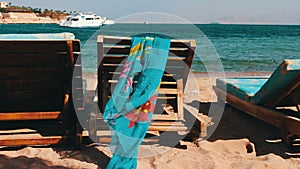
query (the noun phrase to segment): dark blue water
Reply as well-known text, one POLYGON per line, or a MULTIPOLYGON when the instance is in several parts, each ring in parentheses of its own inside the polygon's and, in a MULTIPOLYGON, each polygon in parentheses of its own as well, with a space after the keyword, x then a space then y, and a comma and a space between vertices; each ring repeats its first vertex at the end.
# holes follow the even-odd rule
POLYGON ((11 33, 41 33, 70 32, 74 33, 77 39, 80 39, 82 47, 82 56, 84 72, 95 72, 97 67, 97 53, 96 38, 98 34, 121 36, 130 36, 141 33, 157 33, 169 36, 176 39, 196 39, 197 45, 196 52, 192 67, 192 71, 231 71, 229 72, 238 71, 248 72, 259 71, 273 71, 283 59, 293 59, 300 58, 300 25, 226 25, 220 24, 194 25, 172 24, 119 24, 103 26, 99 29, 85 29, 63 28, 55 24, 0 24, 0 34, 11 33))

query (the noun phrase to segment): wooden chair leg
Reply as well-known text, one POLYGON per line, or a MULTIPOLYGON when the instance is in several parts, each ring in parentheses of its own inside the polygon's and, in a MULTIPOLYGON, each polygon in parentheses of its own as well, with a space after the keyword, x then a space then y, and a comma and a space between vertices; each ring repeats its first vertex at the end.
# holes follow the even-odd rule
POLYGON ((281 136, 282 140, 285 144, 287 147, 287 148, 291 150, 293 147, 293 142, 296 137, 296 135, 292 133, 285 129, 281 129, 281 136))
POLYGON ((207 124, 203 121, 201 122, 200 120, 200 132, 201 130, 200 137, 202 137, 203 138, 207 136, 207 124))
POLYGON ((178 120, 184 120, 183 107, 183 79, 178 79, 177 82, 177 102, 178 116, 178 120))

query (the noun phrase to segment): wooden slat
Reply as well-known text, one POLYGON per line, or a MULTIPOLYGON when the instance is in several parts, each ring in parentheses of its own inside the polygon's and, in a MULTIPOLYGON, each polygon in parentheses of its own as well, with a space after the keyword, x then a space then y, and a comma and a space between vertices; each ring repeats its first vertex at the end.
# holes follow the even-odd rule
POLYGON ((151 131, 177 131, 175 132, 182 131, 186 131, 189 129, 185 126, 162 126, 150 125, 148 130, 151 131))
POLYGON ((152 121, 150 125, 157 126, 184 126, 185 124, 181 122, 176 121, 172 122, 166 121, 152 121))
POLYGON ((64 84, 63 79, 55 78, 51 79, 0 79, 0 87, 1 85, 0 91, 3 90, 25 90, 42 88, 45 89, 45 86, 48 86, 53 89, 62 88, 61 86, 65 85, 64 84))
MULTIPOLYGON (((103 45, 104 49, 104 51, 106 51, 110 49, 129 49, 132 47, 129 45, 103 45)), ((172 46, 168 49, 171 51, 184 51, 188 50, 188 46, 176 47, 172 47, 172 46)), ((125 53, 127 53, 126 51, 125 53)))
MULTIPOLYGON (((131 45, 131 39, 130 37, 126 37, 110 36, 105 36, 105 39, 103 35, 102 34, 102 39, 104 39, 104 44, 109 44, 126 45, 131 45)), ((171 47, 184 47, 189 46, 190 40, 181 40, 173 39, 171 40, 172 44, 171 42, 171 47)))
POLYGON ((178 82, 166 81, 161 81, 161 83, 159 84, 164 85, 176 85, 177 83, 178 82))
POLYGON ((16 41, 8 40, 10 41, 0 40, 0 53, 49 53, 47 54, 52 53, 63 52, 68 51, 69 48, 68 47, 66 41, 25 41, 27 40, 22 41, 18 40, 16 41))
POLYGON ((104 57, 102 61, 103 63, 101 64, 118 64, 122 62, 123 60, 124 62, 127 57, 125 56, 110 56, 108 57, 104 57))
POLYGON ((177 92, 178 94, 177 89, 171 89, 161 88, 157 91, 160 93, 165 94, 177 94, 177 92))
POLYGON ((131 40, 129 39, 123 39, 111 38, 105 37, 104 43, 106 44, 117 45, 131 45, 131 40))
POLYGON ((61 112, 59 111, 56 111, 52 112, 4 112, 0 113, 0 121, 4 121, 21 120, 37 120, 54 119, 58 119, 61 114, 61 112))
POLYGON ((33 66, 40 66, 44 65, 48 66, 51 65, 56 66, 60 66, 58 65, 64 66, 67 62, 65 54, 60 53, 58 54, 49 54, 45 53, 47 54, 0 54, 0 66, 16 66, 20 65, 33 66))
POLYGON ((178 97, 172 97, 168 96, 170 97, 163 96, 165 97, 158 96, 157 99, 164 99, 162 100, 169 99, 176 99, 178 97))
POLYGON ((110 138, 101 137, 99 139, 98 137, 98 142, 101 143, 110 143, 112 139, 113 138, 108 137, 110 138))
POLYGON ((191 41, 192 40, 171 40, 171 44, 170 47, 173 48, 189 48, 191 41))
POLYGON ((36 138, 18 139, 1 139, 0 142, 0 146, 12 146, 29 145, 52 145, 57 144, 64 140, 62 136, 47 136, 49 137, 36 138))
POLYGON ((180 69, 183 69, 186 65, 185 61, 182 59, 177 59, 173 58, 175 59, 171 59, 167 61, 166 67, 176 67, 180 69))
POLYGON ((53 88, 46 89, 42 89, 42 88, 34 90, 7 90, 1 91, 0 96, 0 100, 24 100, 38 98, 43 99, 43 98, 47 99, 48 98, 57 99, 63 97, 64 91, 63 93, 63 88, 59 87, 61 88, 57 88, 51 89, 53 88))
POLYGON ((42 67, 38 66, 30 67, 21 66, 19 67, 0 67, 0 78, 37 78, 46 79, 59 77, 63 75, 62 72, 66 71, 64 67, 42 67))
MULTIPOLYGON (((117 55, 115 54, 122 55, 128 55, 130 51, 130 47, 121 46, 107 47, 104 46, 103 52, 105 53, 103 54, 110 54, 117 55)), ((169 54, 168 55, 170 56, 185 57, 189 55, 189 50, 187 49, 179 49, 173 48, 169 50, 169 54)))
POLYGON ((153 114, 153 118, 151 119, 156 120, 178 120, 178 116, 177 115, 175 116, 160 114, 153 114))
POLYGON ((8 107, 16 108, 19 107, 24 107, 24 109, 29 107, 35 105, 36 108, 43 108, 44 106, 47 107, 60 108, 63 100, 63 94, 60 95, 62 96, 57 96, 56 92, 51 95, 43 95, 39 97, 36 96, 31 98, 29 94, 28 97, 24 98, 20 97, 23 95, 18 95, 20 96, 19 98, 17 94, 16 96, 18 97, 0 98, 0 106, 1 104, 0 110, 4 110, 1 108, 8 107), (46 105, 48 104, 49 106, 46 105), (14 105, 16 106, 13 106, 14 105))
POLYGON ((42 100, 28 100, 16 102, 12 101, 6 101, 2 102, 1 100, 0 108, 0 112, 7 112, 22 111, 26 110, 27 111, 49 111, 58 110, 62 110, 63 106, 63 98, 61 99, 56 101, 52 100, 46 100, 48 99, 42 100))

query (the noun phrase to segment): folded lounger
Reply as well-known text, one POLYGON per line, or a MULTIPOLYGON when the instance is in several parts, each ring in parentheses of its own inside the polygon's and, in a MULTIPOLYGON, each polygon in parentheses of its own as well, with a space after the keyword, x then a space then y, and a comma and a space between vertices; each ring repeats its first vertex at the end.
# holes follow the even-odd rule
POLYGON ((270 77, 261 77, 239 78, 231 78, 217 79, 214 89, 220 101, 225 101, 229 104, 251 115, 276 126, 282 129, 282 134, 284 141, 290 145, 292 140, 292 135, 300 135, 300 121, 299 117, 300 109, 299 111, 300 103, 300 59, 296 59, 292 60, 284 60, 276 70, 272 74, 270 77), (293 107, 293 113, 286 114, 278 109, 284 107, 293 107))
MULTIPOLYGON (((155 133, 161 131, 187 131, 188 129, 184 124, 183 94, 190 68, 193 60, 196 44, 195 40, 171 40, 167 63, 160 85, 158 97, 155 111, 153 115, 153 120, 149 128, 149 132, 155 133)), ((105 36, 101 34, 98 38, 98 58, 99 62, 98 75, 98 100, 100 111, 103 112, 105 106, 112 94, 114 88, 118 81, 118 78, 122 69, 120 69, 129 54, 131 46, 131 37, 105 36)), ((90 132, 91 135, 96 135, 97 128, 95 123, 91 125, 90 132)), ((90 124, 91 124, 96 120, 90 119, 90 124)), ((103 136, 104 134, 99 134, 103 136)))
POLYGON ((81 130, 75 112, 81 112, 83 109, 83 102, 80 53, 80 41, 76 39, 72 33, 49 33, 45 34, 0 34, 0 134, 0 145, 5 146, 28 145, 48 145, 62 143, 71 144, 80 143, 81 130))

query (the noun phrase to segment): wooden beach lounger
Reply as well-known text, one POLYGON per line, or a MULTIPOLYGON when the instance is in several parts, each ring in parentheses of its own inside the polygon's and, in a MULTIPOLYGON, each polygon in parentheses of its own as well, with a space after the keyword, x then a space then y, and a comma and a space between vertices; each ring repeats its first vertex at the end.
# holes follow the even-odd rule
POLYGON ((295 59, 293 60, 284 60, 276 70, 272 74, 269 78, 265 77, 239 78, 235 78, 217 79, 217 84, 214 89, 220 100, 225 101, 229 104, 251 115, 271 124, 281 128, 283 140, 287 145, 291 146, 295 135, 300 136, 300 59, 295 59))
POLYGON ((79 143, 81 139, 80 128, 75 111, 80 112, 83 108, 83 102, 80 51, 80 41, 76 39, 72 33, 54 33, 52 34, 4 34, 0 35, 0 146, 33 145, 49 145, 63 143, 70 144, 79 143), (74 72, 74 78, 72 82, 73 74, 74 72))
MULTIPOLYGON (((167 64, 161 83, 155 111, 152 122, 149 129, 149 132, 156 133, 160 131, 187 131, 188 129, 184 124, 183 92, 184 92, 186 82, 193 59, 196 46, 195 40, 171 40, 171 45, 167 64)), ((98 38, 98 58, 99 62, 98 75, 98 99, 100 110, 102 113, 106 104, 112 93, 114 87, 117 83, 117 80, 120 74, 123 62, 130 52, 131 44, 131 37, 102 36, 101 34, 98 38)))

